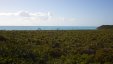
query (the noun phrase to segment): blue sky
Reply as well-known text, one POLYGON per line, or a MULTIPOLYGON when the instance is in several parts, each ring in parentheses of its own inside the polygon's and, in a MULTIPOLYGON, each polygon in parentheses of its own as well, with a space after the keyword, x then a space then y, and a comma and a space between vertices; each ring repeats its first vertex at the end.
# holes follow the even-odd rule
POLYGON ((31 26, 97 26, 105 24, 109 24, 109 25, 113 24, 113 0, 0 0, 0 23, 1 27, 2 25, 21 26, 25 25, 26 26, 30 25, 31 26))

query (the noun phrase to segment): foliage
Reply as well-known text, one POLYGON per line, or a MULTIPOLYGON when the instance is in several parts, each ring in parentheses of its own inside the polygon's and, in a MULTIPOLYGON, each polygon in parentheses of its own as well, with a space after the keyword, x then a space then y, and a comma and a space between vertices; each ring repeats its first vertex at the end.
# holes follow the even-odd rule
POLYGON ((40 31, 0 31, 0 64, 113 64, 112 57, 113 59, 113 30, 87 30, 79 31, 81 30, 71 31, 62 31, 64 30, 57 31, 59 30, 53 31, 44 31, 38 30, 40 31))

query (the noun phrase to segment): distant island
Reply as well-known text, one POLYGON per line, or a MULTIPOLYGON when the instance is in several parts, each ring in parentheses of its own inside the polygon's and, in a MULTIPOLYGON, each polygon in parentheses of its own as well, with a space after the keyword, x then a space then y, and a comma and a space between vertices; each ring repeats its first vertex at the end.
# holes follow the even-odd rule
POLYGON ((103 25, 96 28, 100 30, 101 29, 113 29, 113 25, 103 25))

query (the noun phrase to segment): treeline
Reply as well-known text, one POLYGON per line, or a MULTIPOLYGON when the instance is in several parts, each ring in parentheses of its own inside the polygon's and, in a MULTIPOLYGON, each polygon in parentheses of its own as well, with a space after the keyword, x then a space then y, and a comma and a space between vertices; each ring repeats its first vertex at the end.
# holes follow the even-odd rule
POLYGON ((62 31, 0 31, 0 64, 113 64, 113 30, 100 30, 82 31, 64 31, 60 30, 62 31))

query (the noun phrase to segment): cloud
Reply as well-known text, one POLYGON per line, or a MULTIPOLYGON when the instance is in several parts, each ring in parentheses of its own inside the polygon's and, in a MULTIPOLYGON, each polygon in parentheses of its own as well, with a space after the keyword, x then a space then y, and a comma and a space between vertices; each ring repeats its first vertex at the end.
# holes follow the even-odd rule
POLYGON ((14 13, 0 13, 0 16, 9 16, 16 15, 14 13))
POLYGON ((14 13, 10 12, 7 12, 3 13, 5 12, 0 13, 0 16, 19 16, 26 17, 39 16, 50 16, 50 12, 39 12, 31 13, 27 11, 20 11, 18 12, 12 12, 14 13))
POLYGON ((16 14, 19 16, 24 17, 29 17, 32 16, 28 13, 30 12, 23 11, 16 14))
POLYGON ((4 12, 0 13, 0 24, 3 25, 10 25, 17 26, 15 25, 20 26, 40 26, 38 25, 43 26, 50 26, 65 25, 69 25, 73 24, 73 22, 77 19, 72 18, 58 17, 54 16, 51 12, 33 12, 23 11, 20 11, 16 12, 6 12, 2 13, 4 12))

